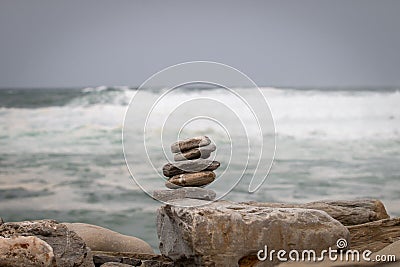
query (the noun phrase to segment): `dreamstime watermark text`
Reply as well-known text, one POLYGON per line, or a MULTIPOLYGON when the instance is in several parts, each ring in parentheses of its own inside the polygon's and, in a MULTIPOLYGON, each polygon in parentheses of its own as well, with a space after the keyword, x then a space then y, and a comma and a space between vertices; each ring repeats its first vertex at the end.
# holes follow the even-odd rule
POLYGON ((293 250, 287 251, 282 249, 280 250, 269 250, 267 245, 264 246, 264 249, 259 250, 257 254, 258 260, 263 261, 273 261, 276 259, 282 262, 290 261, 299 262, 311 261, 314 262, 320 262, 327 259, 333 262, 337 261, 356 262, 364 261, 369 262, 396 262, 396 255, 375 255, 369 250, 360 251, 356 250, 347 249, 347 240, 340 238, 342 239, 338 239, 336 245, 338 249, 334 249, 330 247, 317 253, 315 250, 293 250))

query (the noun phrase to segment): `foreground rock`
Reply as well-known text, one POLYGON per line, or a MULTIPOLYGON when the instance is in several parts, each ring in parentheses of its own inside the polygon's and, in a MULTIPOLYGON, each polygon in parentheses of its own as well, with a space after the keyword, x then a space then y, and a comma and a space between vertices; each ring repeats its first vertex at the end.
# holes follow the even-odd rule
MULTIPOLYGON (((9 222, 0 225, 0 237, 10 238, 14 237, 18 238, 21 236, 33 236, 44 241, 52 248, 57 266, 67 267, 71 266, 80 266, 85 267, 90 266, 94 266, 90 249, 86 245, 85 243, 75 232, 71 231, 64 225, 51 220, 41 220, 37 221, 9 222)), ((23 266, 30 266, 28 265, 20 265, 23 266)))
POLYGON ((0 237, 0 266, 6 267, 9 266, 42 266, 49 267, 56 266, 56 262, 52 247, 44 241, 34 236, 30 236, 26 237, 22 236, 7 238, 0 237))
POLYGON ((163 173, 166 177, 170 177, 181 174, 191 172, 208 171, 212 171, 217 169, 220 165, 219 161, 215 161, 204 159, 195 159, 197 160, 193 160, 181 161, 172 163, 168 163, 163 166, 163 173))
MULTIPOLYGON (((174 260, 176 264, 181 264, 185 266, 237 266, 246 262, 257 263, 257 252, 267 245, 269 250, 312 249, 318 252, 336 246, 336 241, 340 238, 349 239, 349 232, 343 225, 324 212, 317 210, 293 208, 276 208, 253 206, 245 204, 238 204, 226 201, 218 201, 206 206, 187 208, 167 205, 163 206, 158 210, 157 221, 157 230, 160 241, 160 252, 174 260)), ((180 205, 200 205, 208 202, 199 200, 183 199, 173 203, 180 205)), ((261 265, 270 266, 277 263, 265 261, 261 265)))
POLYGON ((368 249, 374 252, 382 249, 388 245, 392 243, 400 240, 400 218, 392 218, 390 219, 386 219, 348 227, 351 237, 351 249, 364 250, 368 249))
POLYGON ((102 251, 116 252, 120 252, 143 253, 154 254, 154 252, 150 245, 144 241, 138 238, 130 236, 127 236, 99 226, 82 223, 63 223, 70 231, 74 231, 76 233, 84 240, 87 246, 91 248, 91 250, 102 251))
POLYGON ((216 197, 216 193, 212 190, 207 189, 199 187, 184 187, 173 190, 157 190, 153 192, 153 197, 158 200, 163 201, 168 201, 172 200, 188 198, 195 199, 208 200, 210 201, 215 199, 216 197))
POLYGON ((211 140, 206 136, 197 136, 199 137, 195 137, 179 141, 176 142, 171 145, 171 152, 174 153, 183 152, 191 149, 209 145, 211 142, 211 140))
POLYGON ((339 221, 344 225, 354 225, 361 224, 373 221, 389 218, 389 216, 382 202, 378 200, 374 199, 362 199, 364 200, 340 201, 320 201, 303 204, 268 203, 252 202, 247 202, 247 204, 255 206, 267 207, 296 208, 301 208, 322 210, 328 213, 330 216, 339 221))
POLYGON ((107 262, 107 263, 101 265, 101 267, 127 267, 136 266, 134 265, 127 264, 121 263, 111 262, 107 262))
POLYGON ((173 262, 170 259, 160 255, 148 254, 127 253, 127 252, 123 253, 113 252, 93 251, 93 260, 96 266, 108 266, 104 264, 108 264, 110 266, 120 266, 123 264, 127 264, 130 266, 153 267, 171 267, 175 266, 173 262), (115 265, 119 263, 120 265, 115 265))

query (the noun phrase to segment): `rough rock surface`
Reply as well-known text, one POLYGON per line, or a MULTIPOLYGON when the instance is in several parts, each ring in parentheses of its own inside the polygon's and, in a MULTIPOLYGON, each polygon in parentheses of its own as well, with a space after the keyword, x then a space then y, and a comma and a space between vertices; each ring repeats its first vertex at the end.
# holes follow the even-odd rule
POLYGON ((138 238, 121 234, 111 230, 98 226, 89 224, 81 223, 62 223, 67 226, 69 230, 73 231, 79 235, 92 250, 100 251, 121 252, 144 253, 153 254, 154 252, 150 245, 144 241, 138 238))
POLYGON ((297 208, 301 208, 322 210, 328 213, 330 216, 339 221, 344 225, 353 225, 360 224, 383 219, 390 218, 383 204, 380 200, 372 199, 360 199, 362 200, 342 201, 320 201, 303 204, 270 203, 251 202, 247 202, 247 204, 256 206, 267 207, 297 208))
POLYGON ((0 266, 6 267, 10 266, 19 266, 23 267, 28 266, 36 266, 51 267, 56 266, 55 258, 52 247, 44 241, 34 236, 17 236, 19 237, 6 238, 0 237, 0 266))
POLYGON ((84 267, 89 266, 94 266, 93 264, 91 252, 82 239, 76 233, 71 231, 64 225, 52 220, 39 220, 37 221, 9 222, 0 225, 0 236, 8 238, 22 236, 36 236, 51 246, 53 250, 57 266, 69 267, 70 266, 80 266, 84 267))
POLYGON ((368 249, 374 252, 380 250, 388 245, 392 243, 400 240, 400 218, 389 218, 391 219, 386 219, 353 226, 347 226, 350 232, 351 240, 351 249, 364 250, 368 249))
POLYGON ((173 267, 174 265, 170 259, 160 255, 150 254, 126 253, 117 252, 113 252, 93 251, 93 260, 96 266, 103 266, 102 264, 113 262, 113 263, 128 264, 131 266, 142 266, 142 267, 146 266, 169 267, 173 267))
POLYGON ((141 260, 136 258, 129 255, 124 255, 116 254, 118 255, 109 254, 112 252, 106 252, 108 253, 102 252, 98 252, 94 251, 93 254, 93 260, 96 267, 99 266, 103 266, 103 264, 113 262, 113 263, 117 263, 128 264, 132 266, 140 266, 141 264, 141 260))
POLYGON ((190 139, 181 140, 176 142, 171 145, 171 149, 172 153, 182 152, 195 148, 208 145, 212 142, 211 141, 207 136, 197 136, 199 137, 188 138, 190 139))
POLYGON ((191 173, 187 173, 174 176, 167 180, 165 184, 167 188, 173 189, 181 187, 194 187, 203 186, 213 182, 216 176, 214 172, 210 171, 203 171, 201 172, 191 173))
MULTIPOLYGON (((102 263, 101 267, 127 267, 136 266, 134 265, 126 264, 122 263, 112 262, 108 262, 103 264, 102 263)), ((140 266, 139 264, 138 266, 140 266)))
POLYGON ((176 161, 180 161, 196 159, 200 158, 204 159, 208 159, 206 158, 210 157, 211 153, 216 150, 216 148, 215 144, 211 143, 211 144, 202 147, 196 148, 180 153, 175 154, 174 156, 174 160, 176 161))
POLYGON ((168 163, 163 166, 163 174, 168 177, 170 177, 181 174, 186 173, 204 171, 212 171, 216 169, 220 166, 220 162, 204 159, 196 159, 194 160, 189 160, 176 162, 172 163, 168 163))
MULTIPOLYGON (((163 206, 158 210, 157 223, 157 230, 160 241, 160 250, 162 254, 174 260, 176 264, 182 264, 186 266, 202 265, 207 266, 238 266, 249 259, 254 261, 259 250, 263 249, 266 244, 269 249, 301 250, 306 249, 313 249, 318 252, 329 247, 335 248, 337 239, 342 238, 348 240, 349 232, 343 225, 323 211, 309 209, 289 208, 277 208, 261 207, 234 203, 226 201, 217 201, 205 206, 186 208, 168 205, 163 206)), ((185 204, 200 205, 208 202, 201 200, 186 199, 175 201, 177 205, 185 204)), ((271 266, 277 263, 265 261, 261 263, 252 262, 258 266, 271 266)))
POLYGON ((400 240, 399 240, 385 247, 379 251, 374 254, 379 255, 394 255, 396 260, 397 264, 400 264, 400 240))
POLYGON ((166 201, 178 199, 188 198, 195 199, 210 200, 210 201, 215 199, 216 197, 216 193, 212 190, 206 189, 199 187, 182 187, 177 189, 171 190, 155 190, 153 193, 153 197, 158 200, 162 201, 166 201))

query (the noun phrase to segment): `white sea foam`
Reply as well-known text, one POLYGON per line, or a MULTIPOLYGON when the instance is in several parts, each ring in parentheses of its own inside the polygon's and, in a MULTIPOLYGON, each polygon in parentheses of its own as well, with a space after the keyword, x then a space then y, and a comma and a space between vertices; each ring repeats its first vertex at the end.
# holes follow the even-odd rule
MULTIPOLYGON (((360 91, 355 92, 331 91, 306 91, 263 88, 262 90, 272 110, 277 134, 298 139, 333 139, 340 140, 363 139, 400 139, 400 95, 398 91, 384 93, 360 91)), ((125 88, 105 94, 89 94, 72 100, 67 106, 52 106, 33 109, 21 108, 0 108, 0 143, 9 151, 52 149, 63 147, 61 144, 69 143, 73 146, 66 149, 81 150, 79 139, 100 136, 108 132, 121 129, 126 106, 135 91, 125 88)), ((224 122, 228 121, 231 127, 240 125, 232 113, 226 112, 227 107, 239 114, 249 134, 258 134, 258 128, 251 116, 247 116, 247 107, 240 102, 237 97, 222 89, 214 90, 195 90, 184 94, 180 92, 172 94, 168 97, 168 101, 160 101, 152 114, 152 124, 154 133, 158 136, 165 118, 171 112, 190 94, 193 98, 208 98, 220 101, 221 105, 214 101, 209 108, 215 110, 216 119, 224 122)), ((221 139, 227 138, 223 128, 209 121, 199 121, 188 126, 189 133, 196 134, 202 133, 206 130, 209 134, 221 139)), ((240 89, 236 91, 241 95, 252 95, 251 89, 240 89)), ((190 118, 190 109, 185 109, 185 116, 190 118)), ((179 108, 173 115, 179 117, 179 108)), ((148 91, 149 99, 154 92, 148 91)), ((106 90, 102 87, 95 92, 106 90)))

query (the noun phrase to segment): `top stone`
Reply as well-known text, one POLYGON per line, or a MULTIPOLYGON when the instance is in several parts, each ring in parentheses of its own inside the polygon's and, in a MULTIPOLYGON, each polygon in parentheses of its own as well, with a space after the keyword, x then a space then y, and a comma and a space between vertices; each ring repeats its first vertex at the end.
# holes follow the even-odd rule
POLYGON ((188 138, 190 139, 181 140, 176 142, 171 145, 171 149, 172 153, 175 153, 187 151, 191 149, 209 145, 211 142, 211 140, 206 136, 197 136, 199 137, 188 138))

